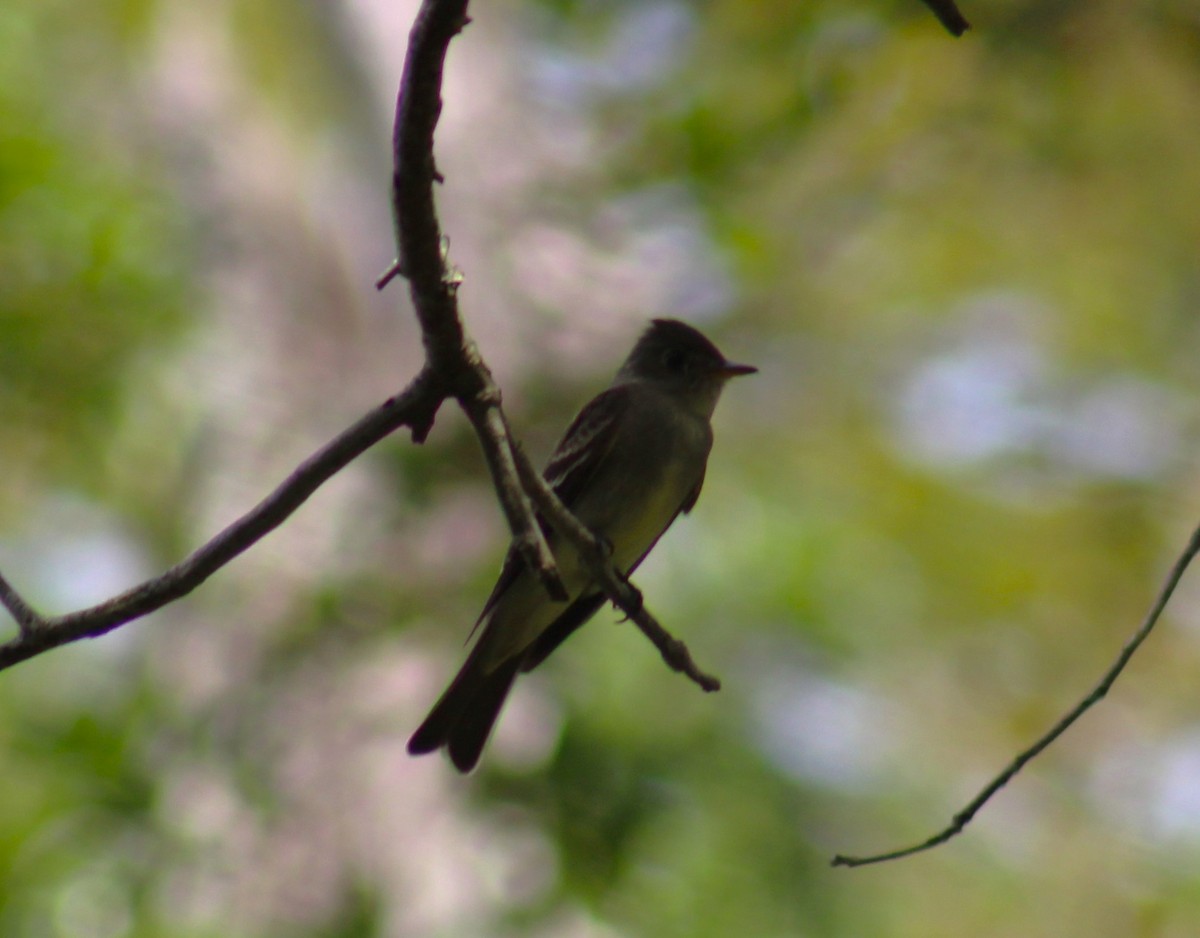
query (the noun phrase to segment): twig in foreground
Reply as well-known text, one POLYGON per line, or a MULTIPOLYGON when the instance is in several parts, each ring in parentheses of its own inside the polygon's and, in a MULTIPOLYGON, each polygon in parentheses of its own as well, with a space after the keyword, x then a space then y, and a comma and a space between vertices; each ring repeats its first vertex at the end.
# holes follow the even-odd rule
POLYGON ((1023 751, 965 807, 953 817, 950 825, 923 842, 885 853, 862 857, 836 855, 830 863, 834 866, 855 867, 902 858, 936 847, 961 833, 981 808, 1029 762, 1050 745, 1094 705, 1103 699, 1139 647, 1154 628, 1188 566, 1200 550, 1200 528, 1196 528, 1183 551, 1176 560, 1143 623, 1127 642, 1115 661, 1089 694, 1032 745, 1023 751))
POLYGON ((682 673, 707 692, 717 691, 722 686, 719 679, 702 671, 694 661, 686 644, 669 633, 645 607, 640 591, 616 569, 611 561, 609 548, 569 511, 535 468, 519 445, 514 447, 514 457, 521 482, 543 517, 576 549, 610 601, 628 617, 658 649, 665 663, 675 671, 682 673))

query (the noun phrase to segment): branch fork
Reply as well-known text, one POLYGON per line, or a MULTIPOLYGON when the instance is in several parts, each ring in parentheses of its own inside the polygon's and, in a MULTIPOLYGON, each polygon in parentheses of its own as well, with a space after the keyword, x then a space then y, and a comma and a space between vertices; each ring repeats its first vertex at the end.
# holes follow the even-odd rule
POLYGON ((398 277, 406 278, 426 353, 425 367, 403 392, 385 401, 311 456, 259 504, 166 572, 98 605, 54 618, 41 615, 0 575, 0 602, 18 624, 17 636, 0 644, 0 671, 58 646, 105 633, 182 598, 284 521, 328 479, 395 430, 408 426, 415 444, 425 441, 441 403, 452 397, 468 417, 480 441, 496 492, 520 555, 555 599, 568 598, 537 516, 540 511, 584 557, 609 598, 653 640, 669 664, 710 691, 720 684, 697 669, 685 646, 665 632, 643 607, 641 596, 613 566, 600 541, 572 517, 526 459, 512 435, 503 411, 500 391, 474 343, 467 336, 457 308, 457 294, 464 275, 449 262, 449 240, 440 230, 432 187, 443 180, 434 160, 433 136, 441 110, 442 74, 449 43, 469 22, 466 0, 424 0, 412 29, 396 105, 393 144, 392 200, 398 257, 375 282, 380 290, 398 277))

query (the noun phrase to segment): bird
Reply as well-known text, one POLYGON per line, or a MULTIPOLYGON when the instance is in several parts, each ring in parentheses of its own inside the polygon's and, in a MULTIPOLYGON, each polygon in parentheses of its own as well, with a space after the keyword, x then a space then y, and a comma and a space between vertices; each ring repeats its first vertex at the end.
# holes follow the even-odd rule
MULTIPOLYGON (((580 410, 556 447, 542 476, 573 515, 611 548, 611 561, 627 577, 635 570, 679 514, 691 512, 700 494, 713 441, 711 418, 725 384, 733 377, 755 373, 758 368, 730 361, 698 329, 676 319, 652 319, 608 386, 580 410)), ((509 550, 496 583, 468 639, 478 635, 462 667, 409 740, 408 753, 418 756, 446 748, 452 763, 461 773, 474 769, 517 676, 538 666, 605 603, 605 596, 577 552, 539 516, 568 599, 554 600, 514 548, 509 550)))

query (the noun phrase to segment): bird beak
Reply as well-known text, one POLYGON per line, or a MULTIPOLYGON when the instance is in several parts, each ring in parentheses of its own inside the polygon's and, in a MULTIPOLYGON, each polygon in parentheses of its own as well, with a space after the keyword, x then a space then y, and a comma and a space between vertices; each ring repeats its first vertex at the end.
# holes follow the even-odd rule
POLYGON ((718 369, 718 374, 722 377, 727 379, 733 377, 757 373, 759 369, 753 365, 742 364, 726 361, 718 369))

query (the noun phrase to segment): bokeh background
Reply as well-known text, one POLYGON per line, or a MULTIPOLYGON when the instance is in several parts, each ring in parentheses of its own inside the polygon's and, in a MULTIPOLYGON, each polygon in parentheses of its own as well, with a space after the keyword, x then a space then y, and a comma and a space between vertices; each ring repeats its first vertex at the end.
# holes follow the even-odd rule
MULTIPOLYGON (((1187 579, 1161 626, 1108 698, 989 805, 963 837, 916 859, 854 871, 830 869, 832 854, 882 851, 928 836, 1089 687, 1133 630, 1200 513, 1200 3, 1193 0, 967 0, 973 32, 953 41, 916 0, 501 0, 473 5, 474 24, 452 45, 438 145, 443 220, 465 280, 460 303, 530 450, 544 458, 577 405, 603 386, 647 316, 676 315, 703 326, 731 356, 763 368, 724 397, 705 496, 637 575, 654 610, 726 684, 710 696, 665 669, 651 646, 607 611, 518 689, 478 774, 462 780, 440 758, 408 759, 403 742, 452 671, 505 549, 505 532, 466 421, 445 407, 426 446, 390 439, 323 488, 292 520, 182 602, 100 640, 58 650, 0 675, 0 934, 7 938, 364 938, 371 936, 690 936, 1183 938, 1200 930, 1200 586, 1187 579)), ((170 565, 255 503, 302 458, 414 375, 421 349, 403 288, 372 289, 393 255, 387 194, 391 110, 415 3, 378 0, 5 0, 0 17, 0 569, 43 611, 62 612, 102 599, 170 565)))

